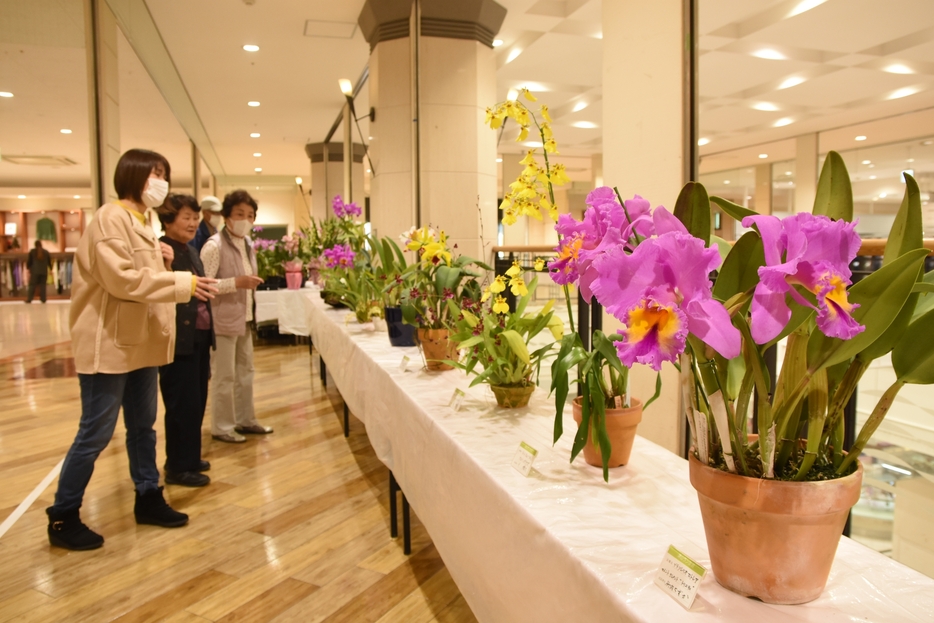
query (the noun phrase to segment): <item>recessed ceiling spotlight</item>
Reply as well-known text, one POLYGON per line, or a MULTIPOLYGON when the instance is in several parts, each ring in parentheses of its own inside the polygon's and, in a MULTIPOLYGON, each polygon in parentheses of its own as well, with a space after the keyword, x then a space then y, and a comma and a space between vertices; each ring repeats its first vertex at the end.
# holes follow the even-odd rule
POLYGON ((860 136, 856 136, 854 140, 859 141, 864 141, 868 138, 864 135, 858 135, 860 136))
POLYGON ((261 167, 257 167, 253 170, 258 173, 262 172, 262 168, 261 167))
POLYGON ((64 128, 60 130, 60 133, 65 134, 72 134, 72 130, 70 129, 64 128))
POLYGON ((892 64, 883 70, 889 73, 902 74, 911 74, 915 73, 912 69, 902 64, 892 64))
POLYGON ((785 174, 789 176, 793 174, 792 171, 786 171, 785 174))
POLYGON ((874 168, 875 166, 875 164, 870 164, 869 163, 868 168, 874 168))
POLYGON ((870 175, 869 178, 871 180, 877 179, 877 176, 873 175, 870 175))
POLYGON ((768 154, 762 153, 758 155, 758 158, 763 159, 764 159, 768 158, 768 154))
POLYGON ((917 93, 919 89, 915 87, 905 87, 896 90, 890 94, 887 98, 889 100, 898 99, 906 97, 917 93))
POLYGON ((588 107, 588 103, 582 100, 577 102, 574 106, 572 110, 572 112, 578 112, 588 107))
POLYGON ((75 199, 79 199, 82 197, 79 195, 74 195, 73 198, 75 199))
POLYGON ((824 3, 827 0, 802 0, 788 13, 786 17, 792 17, 812 9, 824 3))
POLYGON ((298 185, 300 185, 303 183, 303 179, 302 178, 297 176, 295 179, 295 183, 298 185))
POLYGON ((598 127, 598 124, 588 121, 577 121, 572 123, 572 127, 584 129, 593 129, 598 127))
POLYGON ((913 163, 915 161, 914 158, 908 158, 907 161, 909 163, 913 163))
POLYGON ((258 138, 262 135, 260 133, 254 132, 255 133, 251 133, 250 136, 252 138, 258 138))
POLYGON ((249 101, 247 104, 248 106, 253 107, 258 107, 260 106, 260 102, 258 101, 249 101))
POLYGON ((253 155, 255 157, 261 157, 262 155, 262 153, 258 152, 254 152, 253 155))
POLYGON ((773 123, 773 127, 783 127, 791 124, 795 121, 791 118, 786 116, 786 118, 782 118, 778 120, 773 123))
POLYGON ((881 198, 885 198, 887 195, 887 193, 883 192, 878 196, 881 198))
POLYGON ((861 164, 866 165, 870 164, 872 162, 869 160, 863 160, 861 163, 861 164))
POLYGON ((934 144, 934 141, 930 140, 927 140, 922 142, 922 145, 928 146, 934 144))
POLYGON ((518 90, 513 88, 508 90, 506 99, 510 101, 515 101, 518 96, 518 90))
POLYGON ((731 183, 730 180, 725 180, 724 179, 723 184, 727 185, 731 183))
POLYGON ((538 141, 528 141, 524 143, 524 145, 530 148, 539 148, 544 147, 542 143, 538 141))
POLYGON ((785 60, 786 56, 776 50, 767 48, 765 49, 761 49, 753 52, 753 56, 764 59, 771 60, 785 60))
POLYGON ((778 89, 785 89, 793 87, 803 83, 807 80, 801 77, 793 76, 786 79, 779 85, 778 89))
POLYGON ((5 98, 12 98, 13 96, 12 92, 0 91, 0 97, 5 98))
POLYGON ((245 44, 242 49, 248 52, 256 52, 260 49, 258 45, 252 44, 245 44))
POLYGON ((699 138, 697 142, 698 146, 704 146, 710 143, 710 139, 708 138, 699 138))
POLYGON ((780 110, 775 104, 767 102, 759 102, 755 104, 754 103, 753 108, 760 111, 765 111, 772 112, 780 110))
POLYGON ((500 163, 504 160, 501 158, 496 158, 496 162, 499 163, 500 163))
POLYGON ((504 43, 502 39, 494 39, 492 43, 493 48, 494 47, 498 47, 502 45, 504 43))
POLYGON ((18 195, 17 199, 25 199, 26 197, 26 195, 18 195))

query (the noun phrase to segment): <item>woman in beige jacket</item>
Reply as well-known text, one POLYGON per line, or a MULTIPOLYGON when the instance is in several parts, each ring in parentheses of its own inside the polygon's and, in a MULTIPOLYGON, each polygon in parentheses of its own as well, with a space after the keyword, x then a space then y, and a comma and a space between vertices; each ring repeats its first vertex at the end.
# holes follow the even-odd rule
POLYGON ((130 470, 136 491, 135 516, 137 523, 174 527, 187 524, 188 516, 172 510, 164 500, 156 462, 156 436, 153 427, 156 418, 158 366, 171 362, 174 352, 175 304, 187 302, 193 296, 203 300, 214 297, 214 280, 165 269, 174 257, 170 246, 160 243, 144 217, 146 210, 161 205, 168 191, 171 167, 164 157, 152 151, 134 149, 125 153, 117 163, 114 182, 119 201, 102 206, 80 240, 75 260, 70 317, 71 337, 81 392, 82 410, 78 433, 64 461, 53 506, 46 510, 49 517, 48 534, 51 544, 76 551, 101 547, 104 539, 84 525, 78 514, 96 459, 112 437, 122 405, 130 470))

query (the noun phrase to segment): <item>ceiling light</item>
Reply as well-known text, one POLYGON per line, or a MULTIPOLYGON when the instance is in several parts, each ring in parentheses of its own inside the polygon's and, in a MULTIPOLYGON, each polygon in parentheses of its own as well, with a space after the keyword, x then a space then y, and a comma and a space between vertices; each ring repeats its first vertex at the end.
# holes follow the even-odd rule
POLYGON ((254 155, 252 156, 257 157, 261 157, 262 155, 262 153, 258 152, 256 152, 252 154, 254 155))
POLYGON ((79 199, 82 197, 79 195, 74 195, 73 198, 75 199, 79 199))
POLYGON ((870 164, 869 163, 868 168, 874 168, 875 166, 875 164, 870 164))
POLYGON ((758 158, 763 159, 764 159, 768 158, 768 154, 762 153, 758 155, 758 158))
POLYGON ((514 48, 509 54, 506 61, 507 64, 511 62, 517 58, 521 54, 523 50, 518 48, 514 48))
POLYGON ((908 158, 907 161, 909 163, 913 163, 915 160, 912 158, 908 158))
POLYGON ((789 176, 793 174, 792 171, 786 171, 785 174, 789 176))
POLYGON ((295 183, 298 185, 300 185, 303 183, 303 179, 302 178, 297 176, 295 179, 295 183))
POLYGON ((13 96, 12 92, 0 91, 0 97, 5 98, 12 98, 13 96))
POLYGON ((778 120, 773 123, 773 127, 783 127, 791 124, 794 122, 793 118, 787 117, 786 118, 782 118, 778 120))
POLYGON ((496 158, 496 162, 499 163, 500 163, 504 160, 501 158, 496 158))
POLYGON ((898 473, 910 476, 912 473, 911 471, 898 467, 885 463, 881 463, 881 467, 888 470, 898 473))
POLYGON ((914 94, 918 92, 918 89, 915 87, 903 87, 905 88, 898 89, 890 94, 886 99, 890 100, 897 99, 909 96, 914 94))
POLYGON ((508 90, 506 99, 510 101, 515 101, 518 96, 518 92, 517 90, 513 88, 508 90))
POLYGON ((494 47, 498 47, 502 45, 504 43, 502 39, 494 39, 492 43, 493 48, 494 47))
POLYGON ((341 92, 346 96, 351 96, 353 93, 353 87, 350 79, 343 78, 338 80, 341 92))
POLYGON ((251 107, 258 107, 260 106, 260 102, 256 101, 250 101, 246 104, 251 107))
POLYGON ((247 45, 243 45, 243 50, 244 50, 248 52, 256 52, 260 49, 258 45, 252 44, 245 44, 247 45))
POLYGON ((926 146, 934 144, 934 141, 930 140, 927 140, 922 142, 923 143, 921 144, 926 146))
POLYGON ((524 143, 524 145, 530 148, 539 148, 543 147, 543 143, 536 141, 528 141, 524 143))
POLYGON ((263 171, 261 167, 257 167, 253 170, 258 173, 263 171))
POLYGON ((259 133, 253 132, 255 133, 251 133, 250 136, 252 138, 258 138, 261 136, 260 133, 259 133))
POLYGON ((785 89, 793 87, 803 83, 807 80, 801 77, 793 76, 786 79, 779 85, 778 89, 785 89))
POLYGON ((598 127, 598 125, 592 122, 588 121, 579 121, 571 123, 572 127, 586 129, 593 129, 598 127))
POLYGON ((17 199, 25 199, 26 197, 26 195, 18 195, 17 199))
POLYGON ((72 134, 72 130, 63 128, 63 129, 60 130, 60 133, 65 134, 72 134))
POLYGON ((887 193, 883 192, 878 196, 881 198, 885 198, 887 195, 887 193))
POLYGON ((792 17, 812 9, 824 3, 827 0, 802 0, 788 13, 786 17, 792 17))
POLYGON ((588 103, 582 100, 577 102, 574 106, 572 110, 572 112, 578 112, 588 107, 588 103))
POLYGON ((877 176, 873 175, 872 175, 868 177, 870 178, 868 179, 872 180, 877 179, 877 176))
POLYGON ((697 142, 698 146, 704 146, 710 143, 710 139, 708 138, 699 138, 697 142))
POLYGON ((902 74, 911 74, 915 73, 912 69, 904 65, 900 64, 892 64, 883 70, 889 73, 902 74))
POLYGON ((728 185, 730 184, 730 180, 725 180, 724 179, 723 184, 728 185))
POLYGON ((753 105, 753 108, 760 111, 768 111, 770 112, 777 111, 780 109, 776 105, 768 102, 760 102, 753 105))
POLYGON ((855 139, 857 141, 864 141, 868 138, 864 135, 858 135, 860 136, 856 136, 855 139))
POLYGON ((871 164, 871 161, 869 160, 863 160, 861 163, 861 164, 866 165, 871 164))
POLYGON ((785 60, 786 58, 783 54, 773 49, 766 48, 753 52, 753 56, 764 59, 771 60, 785 60))

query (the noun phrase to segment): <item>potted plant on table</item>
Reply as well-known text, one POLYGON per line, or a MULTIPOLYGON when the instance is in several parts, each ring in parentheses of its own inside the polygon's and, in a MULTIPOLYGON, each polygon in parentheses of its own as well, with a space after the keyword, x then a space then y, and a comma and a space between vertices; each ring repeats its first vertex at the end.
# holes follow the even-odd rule
POLYGON ((456 345, 449 340, 450 329, 460 316, 460 310, 464 300, 479 301, 481 294, 476 278, 480 275, 470 269, 474 266, 487 270, 492 270, 488 265, 468 257, 454 254, 447 246, 447 238, 443 230, 438 235, 432 228, 424 227, 418 229, 414 227, 402 235, 407 239, 406 248, 417 253, 417 260, 408 266, 400 278, 411 281, 412 286, 408 293, 402 293, 401 302, 404 322, 417 327, 417 339, 429 370, 438 371, 453 369, 445 360, 457 360, 456 345))
POLYGON ((461 318, 455 325, 455 333, 450 337, 465 354, 463 360, 446 362, 476 376, 469 386, 485 383, 490 386, 500 407, 517 408, 526 406, 538 382, 541 364, 552 352, 555 341, 562 338, 564 322, 553 312, 554 301, 550 301, 538 312, 525 312, 533 297, 539 281, 535 276, 527 287, 517 262, 504 276, 498 276, 484 293, 480 305, 465 303, 461 311, 461 318), (530 352, 530 342, 547 329, 554 339, 530 352), (508 304, 500 293, 508 286, 513 294, 519 296, 515 312, 510 312, 508 304), (494 299, 486 305, 489 298, 495 295, 494 299))
POLYGON ((399 347, 415 347, 415 327, 404 323, 401 304, 403 297, 410 287, 411 273, 407 272, 408 264, 404 254, 397 243, 389 237, 379 239, 370 235, 370 248, 375 251, 374 257, 378 260, 372 268, 372 273, 377 290, 381 293, 388 335, 391 345, 399 347))
MULTIPOLYGON (((325 268, 334 269, 334 265, 329 265, 329 249, 331 255, 338 258, 349 251, 353 253, 356 262, 369 262, 368 256, 360 255, 366 253, 366 235, 363 224, 354 219, 362 214, 361 208, 354 203, 345 204, 340 195, 336 195, 332 202, 333 218, 327 218, 321 222, 321 252, 320 259, 325 264, 325 268)), ((331 286, 338 287, 337 282, 331 282, 335 278, 339 280, 348 266, 340 265, 341 271, 327 270, 322 274, 321 287, 321 297, 332 306, 339 302, 340 296, 335 293, 331 286)))

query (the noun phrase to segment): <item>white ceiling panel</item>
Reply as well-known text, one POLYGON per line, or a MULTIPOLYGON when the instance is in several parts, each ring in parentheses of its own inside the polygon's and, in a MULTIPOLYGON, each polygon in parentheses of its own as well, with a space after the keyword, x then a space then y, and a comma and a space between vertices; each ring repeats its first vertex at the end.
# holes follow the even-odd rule
POLYGON ((811 68, 813 64, 797 61, 763 59, 743 54, 723 52, 711 52, 701 57, 699 83, 701 97, 720 97, 734 94, 749 89, 765 82, 778 80, 786 76, 811 68))

